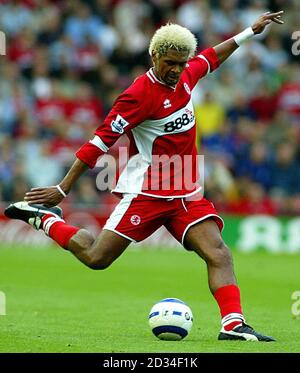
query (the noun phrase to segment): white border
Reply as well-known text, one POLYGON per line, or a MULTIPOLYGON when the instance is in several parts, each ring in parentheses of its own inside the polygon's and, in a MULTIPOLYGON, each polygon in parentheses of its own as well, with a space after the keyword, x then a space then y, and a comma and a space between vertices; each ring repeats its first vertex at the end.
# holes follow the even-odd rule
POLYGON ((126 234, 121 233, 114 229, 110 228, 103 228, 103 230, 106 230, 111 231, 129 240, 134 243, 137 243, 137 241, 133 239, 128 236, 124 235, 126 234))
POLYGON ((219 215, 215 214, 208 214, 210 215, 205 215, 205 216, 201 218, 196 220, 188 225, 185 229, 182 236, 181 243, 184 247, 184 239, 188 229, 199 222, 203 221, 212 216, 218 217, 222 222, 223 224, 223 226, 221 230, 222 231, 224 227, 224 221, 219 215))
POLYGON ((208 68, 208 70, 206 74, 205 75, 205 76, 210 73, 211 69, 210 64, 206 57, 205 57, 201 54, 197 55, 197 57, 201 59, 202 59, 207 62, 208 68))
MULTIPOLYGON (((192 192, 188 194, 184 195, 177 195, 165 196, 153 194, 148 193, 139 191, 131 191, 133 192, 126 190, 128 191, 117 190, 117 188, 113 189, 111 192, 111 193, 130 194, 138 194, 153 197, 163 199, 171 199, 186 198, 191 197, 196 194, 202 190, 202 189, 201 185, 199 188, 192 192)), ((202 197, 203 199, 203 196, 202 197)))
POLYGON ((107 152, 109 149, 104 143, 99 136, 95 135, 95 137, 91 140, 88 142, 94 145, 98 148, 104 152, 107 152))

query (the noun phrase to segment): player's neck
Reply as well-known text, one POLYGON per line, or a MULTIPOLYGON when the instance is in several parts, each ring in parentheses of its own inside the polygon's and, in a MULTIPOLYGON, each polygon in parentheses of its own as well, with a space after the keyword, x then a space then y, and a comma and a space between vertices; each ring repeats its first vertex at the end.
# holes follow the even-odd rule
POLYGON ((159 83, 160 82, 162 84, 171 88, 174 89, 176 88, 176 85, 170 85, 161 80, 158 76, 157 71, 156 73, 155 67, 150 68, 152 69, 152 72, 155 77, 159 83))

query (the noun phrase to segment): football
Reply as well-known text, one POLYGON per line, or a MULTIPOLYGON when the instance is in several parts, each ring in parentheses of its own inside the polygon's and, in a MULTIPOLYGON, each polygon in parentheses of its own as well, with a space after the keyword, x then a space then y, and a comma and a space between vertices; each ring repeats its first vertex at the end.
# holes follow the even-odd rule
POLYGON ((150 327, 154 335, 158 338, 162 340, 176 341, 181 340, 186 337, 189 333, 192 327, 193 323, 193 317, 192 312, 188 305, 179 299, 175 298, 165 298, 158 302, 151 308, 148 319, 150 327))

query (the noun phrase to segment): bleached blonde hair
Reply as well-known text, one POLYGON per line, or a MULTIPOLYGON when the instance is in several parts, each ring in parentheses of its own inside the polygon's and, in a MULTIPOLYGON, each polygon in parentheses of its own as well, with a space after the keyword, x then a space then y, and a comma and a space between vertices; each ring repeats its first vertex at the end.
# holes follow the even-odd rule
POLYGON ((176 24, 169 23, 165 25, 160 27, 154 34, 150 42, 149 49, 149 54, 157 53, 161 56, 165 55, 169 49, 173 49, 182 52, 188 52, 188 57, 189 59, 194 56, 196 51, 197 45, 197 41, 194 35, 191 31, 184 27, 176 24))

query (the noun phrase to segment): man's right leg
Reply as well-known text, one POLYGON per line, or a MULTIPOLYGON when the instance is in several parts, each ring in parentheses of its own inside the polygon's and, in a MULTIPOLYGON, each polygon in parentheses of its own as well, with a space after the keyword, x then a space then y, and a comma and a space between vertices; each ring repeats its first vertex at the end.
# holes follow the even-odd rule
POLYGON ((41 205, 30 205, 26 202, 18 202, 9 206, 5 211, 5 215, 10 218, 22 220, 31 225, 36 229, 43 229, 45 233, 62 247, 72 252, 79 260, 92 269, 105 269, 116 259, 121 255, 131 242, 130 240, 117 234, 117 233, 104 229, 96 239, 86 230, 71 226, 66 224, 62 217, 62 210, 58 207, 48 208, 41 205))
POLYGON ((130 240, 123 237, 112 231, 106 230, 104 229, 96 239, 85 229, 81 229, 71 237, 67 246, 66 249, 72 252, 79 260, 92 269, 105 269, 124 252, 131 242, 130 240))

